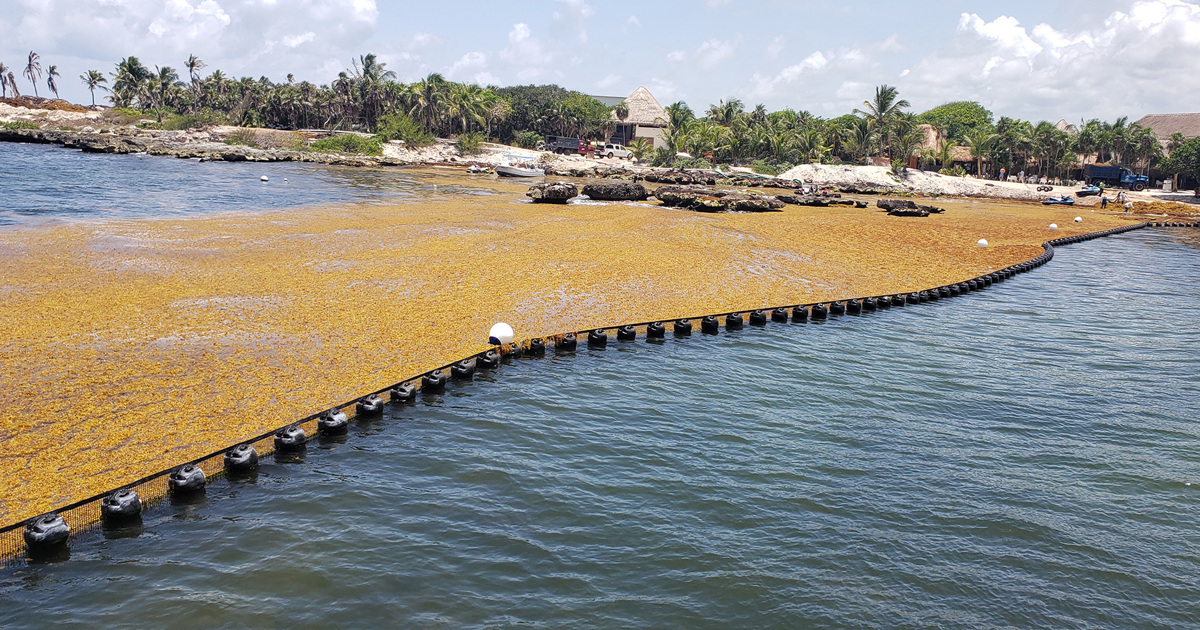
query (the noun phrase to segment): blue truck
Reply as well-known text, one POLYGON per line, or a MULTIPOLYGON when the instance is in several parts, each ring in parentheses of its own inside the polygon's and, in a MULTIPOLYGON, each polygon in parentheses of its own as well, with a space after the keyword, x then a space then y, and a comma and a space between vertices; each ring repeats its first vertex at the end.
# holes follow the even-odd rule
POLYGON ((1148 176, 1137 175, 1129 168, 1120 166, 1098 165, 1087 166, 1086 181, 1089 185, 1102 184, 1111 187, 1122 187, 1137 191, 1143 191, 1149 184, 1148 176))

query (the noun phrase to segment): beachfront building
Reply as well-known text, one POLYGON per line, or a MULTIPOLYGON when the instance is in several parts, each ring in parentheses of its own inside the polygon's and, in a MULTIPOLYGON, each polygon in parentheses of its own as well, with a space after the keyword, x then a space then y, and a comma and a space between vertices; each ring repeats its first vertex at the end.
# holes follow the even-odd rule
MULTIPOLYGON (((1177 133, 1181 135, 1184 140, 1189 140, 1200 136, 1200 113, 1181 113, 1177 114, 1150 114, 1137 121, 1138 125, 1152 130, 1158 139, 1163 149, 1164 156, 1170 156, 1172 137, 1177 133)), ((1200 191, 1200 183, 1186 176, 1173 176, 1155 169, 1151 169, 1150 174, 1152 178, 1160 178, 1167 182, 1170 187, 1175 190, 1195 188, 1200 191)))
POLYGON ((1164 149, 1164 153, 1169 155, 1169 149, 1172 137, 1175 133, 1179 133, 1187 140, 1200 136, 1200 113, 1181 113, 1179 114, 1151 114, 1145 116, 1136 123, 1142 127, 1151 129, 1156 135, 1164 149))
POLYGON ((623 101, 630 111, 623 121, 613 115, 613 120, 616 124, 613 137, 627 147, 636 138, 647 138, 652 141, 655 149, 666 145, 661 138, 668 125, 669 118, 665 110, 645 87, 640 87, 627 97, 592 96, 611 109, 623 101))

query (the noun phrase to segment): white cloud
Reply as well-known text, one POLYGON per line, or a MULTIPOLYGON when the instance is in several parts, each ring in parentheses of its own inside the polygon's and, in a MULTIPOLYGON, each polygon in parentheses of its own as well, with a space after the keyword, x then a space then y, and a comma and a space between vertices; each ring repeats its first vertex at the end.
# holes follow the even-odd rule
POLYGON ((479 73, 487 67, 487 57, 483 52, 473 51, 465 54, 456 61, 445 71, 445 75, 448 79, 455 80, 462 80, 463 77, 479 73))
POLYGON ((595 9, 582 0, 556 0, 568 6, 568 15, 565 16, 556 12, 553 14, 553 21, 557 23, 568 22, 572 24, 576 29, 578 40, 585 45, 588 41, 588 34, 586 24, 587 19, 595 14, 595 9))
POLYGON ((417 32, 412 36, 406 48, 411 51, 423 49, 443 44, 443 40, 435 34, 427 32, 417 32))
POLYGON ((724 40, 713 38, 702 43, 695 53, 694 57, 701 67, 707 68, 711 68, 733 57, 737 46, 737 42, 733 40, 724 40))
POLYGON ((671 62, 682 62, 687 58, 687 54, 681 50, 676 50, 667 54, 667 60, 671 62))
POLYGON ((1029 30, 1012 17, 1000 17, 988 22, 974 14, 964 14, 959 21, 959 31, 948 50, 926 57, 913 65, 905 86, 909 96, 920 96, 921 106, 933 106, 949 100, 977 99, 998 113, 1017 116, 1047 118, 1093 116, 1109 118, 1168 110, 1195 110, 1195 103, 1185 95, 1200 93, 1200 5, 1182 0, 1146 0, 1134 2, 1128 12, 1114 11, 1101 25, 1088 29, 1067 30, 1040 23, 1029 30))
POLYGON ((626 21, 625 24, 628 26, 640 28, 642 27, 642 23, 635 15, 631 15, 626 21))
MULTIPOLYGON (((10 0, 5 7, 6 18, 13 26, 0 44, 0 58, 10 59, 15 52, 10 47, 39 50, 44 59, 74 60, 63 76, 77 75, 90 68, 109 72, 120 58, 135 55, 148 65, 174 66, 178 70, 191 53, 207 61, 210 70, 219 67, 229 75, 266 75, 281 81, 288 72, 300 77, 328 81, 331 74, 350 65, 351 57, 364 52, 359 46, 374 34, 379 13, 374 0, 290 0, 285 4, 259 0, 101 0, 89 3, 72 0, 10 0)), ((63 96, 80 100, 87 95, 74 81, 63 81, 63 96)))
POLYGON ((620 83, 622 76, 615 74, 610 74, 597 82, 596 86, 602 90, 608 89, 620 83))
POLYGON ((765 55, 768 60, 773 60, 779 57, 784 47, 786 40, 784 36, 780 35, 774 38, 770 44, 766 47, 765 55))

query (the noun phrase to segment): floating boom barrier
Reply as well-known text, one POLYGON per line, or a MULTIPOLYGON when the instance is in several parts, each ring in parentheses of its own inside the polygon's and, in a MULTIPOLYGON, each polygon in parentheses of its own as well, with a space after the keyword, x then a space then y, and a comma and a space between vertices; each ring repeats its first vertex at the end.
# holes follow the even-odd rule
MULTIPOLYGON (((261 457, 274 454, 279 459, 293 458, 306 449, 307 442, 317 436, 337 436, 347 433, 351 416, 363 418, 381 415, 385 405, 415 403, 420 393, 433 394, 444 391, 449 380, 470 380, 478 370, 495 370, 503 360, 521 356, 542 357, 551 346, 558 352, 574 352, 581 335, 589 348, 605 348, 612 330, 619 341, 636 341, 639 329, 649 341, 665 338, 668 322, 650 321, 570 332, 506 344, 451 363, 302 418, 294 422, 166 470, 162 470, 112 490, 76 501, 34 518, 0 527, 0 561, 7 565, 23 561, 69 557, 69 545, 76 536, 98 524, 106 528, 138 527, 143 512, 167 497, 186 502, 204 494, 207 484, 217 477, 243 478, 256 472, 261 457)), ((903 294, 867 296, 824 302, 796 304, 747 311, 742 310, 676 319, 669 324, 675 337, 688 337, 694 332, 693 320, 699 320, 702 334, 719 335, 722 323, 726 331, 742 329, 747 318, 751 326, 765 326, 768 319, 775 323, 821 321, 833 315, 869 313, 965 295, 983 289, 1046 264, 1054 257, 1054 248, 1145 228, 1200 228, 1200 222, 1147 222, 1043 242, 1044 252, 1033 259, 959 282, 903 294)))

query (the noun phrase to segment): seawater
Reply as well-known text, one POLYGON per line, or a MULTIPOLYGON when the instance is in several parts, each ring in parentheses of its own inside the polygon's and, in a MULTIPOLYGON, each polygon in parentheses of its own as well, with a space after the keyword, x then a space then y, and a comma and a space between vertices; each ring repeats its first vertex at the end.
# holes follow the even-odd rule
POLYGON ((399 199, 426 198, 440 194, 494 194, 469 183, 434 184, 426 174, 403 170, 319 166, 300 163, 248 163, 204 162, 144 155, 88 154, 51 145, 0 143, 0 189, 5 195, 0 207, 0 226, 24 225, 51 220, 129 218, 156 218, 193 215, 215 211, 242 212, 290 208, 322 204, 387 202, 399 199))
POLYGON ((1200 244, 1193 232, 1146 230, 1059 249, 1051 264, 967 297, 808 324, 780 324, 711 336, 624 343, 540 359, 522 359, 356 426, 345 439, 313 442, 302 461, 266 461, 253 480, 216 480, 198 504, 158 504, 146 514, 141 530, 80 535, 67 562, 19 565, 0 572, 0 627, 89 626, 210 627, 914 627, 1179 628, 1200 626, 1200 431, 1196 308, 1200 303, 1200 244))

